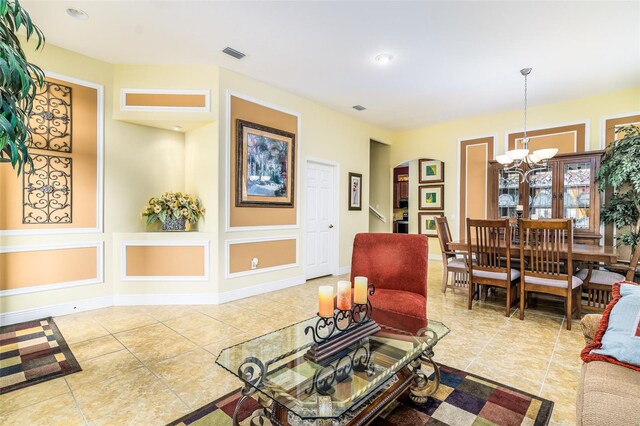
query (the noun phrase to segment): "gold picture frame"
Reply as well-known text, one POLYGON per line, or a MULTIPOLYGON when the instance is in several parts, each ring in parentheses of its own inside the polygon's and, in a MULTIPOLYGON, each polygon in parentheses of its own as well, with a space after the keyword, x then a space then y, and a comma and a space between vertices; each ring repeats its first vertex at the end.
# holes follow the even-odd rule
POLYGON ((236 119, 237 136, 236 141, 237 146, 236 207, 273 207, 294 208, 296 143, 295 134, 244 120, 236 119))

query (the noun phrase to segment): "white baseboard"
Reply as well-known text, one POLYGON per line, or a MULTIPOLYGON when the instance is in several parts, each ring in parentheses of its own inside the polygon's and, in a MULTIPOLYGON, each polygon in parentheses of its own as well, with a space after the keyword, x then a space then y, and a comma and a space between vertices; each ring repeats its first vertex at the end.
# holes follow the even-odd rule
POLYGON ((306 280, 303 275, 293 277, 282 280, 265 283, 244 288, 223 292, 218 294, 218 303, 225 303, 236 300, 258 295, 306 283, 306 280))
POLYGON ((9 312, 0 314, 0 325, 8 325, 51 316, 60 316, 90 310, 113 306, 152 305, 179 305, 202 304, 219 304, 278 290, 306 283, 305 276, 301 275, 286 279, 257 285, 221 293, 169 294, 120 294, 53 305, 49 305, 26 310, 9 312))
POLYGON ((114 296, 114 305, 118 306, 151 305, 181 305, 204 304, 218 304, 218 294, 214 293, 194 293, 192 294, 119 294, 114 296))
POLYGON ((112 306, 114 297, 110 296, 97 297, 99 298, 86 299, 65 303, 52 305, 48 305, 36 308, 10 312, 0 314, 0 325, 8 325, 42 318, 59 316, 91 310, 112 306))
POLYGON ((351 266, 350 265, 348 266, 339 267, 338 269, 338 275, 350 274, 351 272, 351 266))

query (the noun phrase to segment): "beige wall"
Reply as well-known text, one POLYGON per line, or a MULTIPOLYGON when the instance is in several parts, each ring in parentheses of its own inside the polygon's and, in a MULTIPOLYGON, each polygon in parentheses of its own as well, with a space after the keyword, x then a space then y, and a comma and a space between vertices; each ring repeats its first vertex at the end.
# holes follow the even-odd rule
MULTIPOLYGON (((480 136, 495 135, 495 156, 505 152, 505 134, 522 131, 522 110, 515 110, 497 114, 481 116, 447 122, 397 133, 394 136, 394 142, 391 149, 391 164, 398 164, 409 159, 422 158, 434 158, 444 161, 446 165, 445 182, 445 195, 446 207, 445 212, 451 226, 453 238, 457 238, 458 208, 458 194, 457 180, 458 172, 457 144, 459 140, 473 139, 480 136)), ((530 129, 551 127, 587 121, 588 125, 586 135, 589 139, 588 145, 592 150, 599 149, 603 117, 640 110, 640 87, 621 91, 545 105, 530 107, 528 116, 530 129)), ((430 253, 439 253, 439 249, 435 244, 431 244, 430 253)), ((413 197, 413 188, 409 194, 413 197)))
POLYGON ((132 245, 125 246, 126 268, 126 276, 162 276, 166 277, 179 276, 204 276, 206 268, 205 263, 205 248, 202 246, 167 246, 159 245, 155 246, 143 245, 132 245))

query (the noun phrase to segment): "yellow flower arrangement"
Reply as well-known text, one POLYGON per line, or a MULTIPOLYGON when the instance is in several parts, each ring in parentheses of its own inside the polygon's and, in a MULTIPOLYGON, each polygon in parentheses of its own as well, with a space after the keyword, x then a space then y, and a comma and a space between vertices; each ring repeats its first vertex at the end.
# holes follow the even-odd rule
POLYGON ((172 216, 176 219, 183 217, 193 224, 197 223, 200 218, 203 217, 206 211, 199 198, 180 192, 164 192, 161 196, 149 198, 147 205, 141 215, 146 218, 147 225, 159 221, 164 224, 168 216, 172 216))

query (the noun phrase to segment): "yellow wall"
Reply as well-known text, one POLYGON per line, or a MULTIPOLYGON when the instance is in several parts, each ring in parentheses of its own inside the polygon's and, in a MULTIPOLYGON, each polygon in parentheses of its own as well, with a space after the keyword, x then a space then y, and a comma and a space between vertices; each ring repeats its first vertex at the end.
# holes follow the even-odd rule
MULTIPOLYGON (((447 122, 394 134, 394 142, 391 148, 391 165, 418 158, 433 158, 445 161, 445 213, 449 220, 453 237, 457 239, 458 205, 457 181, 458 171, 457 139, 466 139, 495 134, 495 155, 503 154, 505 150, 505 133, 522 129, 522 109, 507 112, 447 122)), ((603 117, 640 110, 640 87, 621 91, 529 108, 528 117, 528 127, 532 129, 585 121, 589 123, 588 133, 590 150, 599 149, 603 117)), ((439 248, 435 241, 431 241, 430 254, 439 254, 439 248)), ((415 222, 416 213, 412 208, 411 217, 415 222)), ((410 196, 413 197, 414 187, 410 188, 410 196)), ((389 190, 380 187, 380 191, 389 190)))
MULTIPOLYGON (((0 313, 4 313, 72 302, 82 309, 84 300, 113 296, 115 278, 113 268, 114 257, 112 243, 113 232, 143 231, 145 227, 140 215, 149 196, 173 189, 184 190, 184 134, 117 121, 113 117, 113 65, 103 62, 48 44, 42 52, 34 52, 27 46, 26 51, 30 61, 34 62, 47 71, 103 85, 104 89, 104 232, 100 233, 26 236, 0 236, 0 246, 12 247, 21 246, 69 244, 104 240, 105 283, 95 284, 24 294, 0 297, 0 313)), ((10 167, 1 163, 0 167, 10 167)))
MULTIPOLYGON (((457 222, 457 140, 490 134, 496 134, 496 154, 503 153, 505 132, 521 128, 522 111, 518 110, 498 114, 448 122, 395 134, 338 113, 301 97, 231 71, 205 66, 192 67, 112 65, 49 44, 44 51, 36 53, 27 48, 30 59, 46 70, 104 85, 104 159, 104 233, 1 237, 0 245, 9 247, 60 243, 105 242, 105 283, 10 296, 0 298, 0 312, 4 313, 57 304, 72 303, 82 310, 83 300, 117 295, 194 294, 221 294, 269 282, 294 282, 303 277, 303 266, 233 279, 225 278, 227 242, 234 239, 297 236, 299 243, 298 261, 304 265, 305 160, 309 157, 329 160, 340 164, 339 249, 339 266, 344 269, 350 265, 352 241, 355 233, 369 231, 370 139, 390 144, 388 169, 399 163, 420 158, 435 158, 446 163, 446 213, 453 225, 457 222), (226 103, 228 90, 299 115, 301 123, 299 142, 297 179, 300 220, 298 228, 282 230, 227 232, 226 151, 228 125, 226 103), (167 235, 146 232, 139 215, 148 197, 169 190, 186 190, 200 197, 207 208, 207 214, 197 233, 187 233, 175 239, 210 241, 210 277, 208 281, 177 286, 165 283, 130 283, 118 279, 120 243, 126 239, 163 240, 167 235), (158 89, 168 88, 209 90, 211 94, 211 113, 123 112, 119 110, 119 94, 122 87, 158 89), (363 173, 363 211, 348 211, 346 192, 349 172, 363 173), (184 125, 185 134, 144 126, 138 124, 167 128, 174 124, 184 125)), ((590 148, 599 148, 602 116, 640 110, 640 87, 624 91, 531 108, 529 114, 530 128, 543 127, 587 120, 589 124, 590 148)), ((410 187, 412 231, 417 233, 417 183, 410 187)), ((375 198, 391 207, 391 178, 387 187, 371 188, 375 198)), ((417 168, 412 166, 412 181, 417 181, 417 168)), ((437 252, 437 244, 432 240, 431 253, 437 252)), ((391 222, 391 211, 386 215, 391 222)))
POLYGON ((393 200, 392 190, 389 186, 389 182, 393 179, 392 169, 390 163, 390 146, 379 142, 370 141, 370 179, 371 179, 369 191, 370 195, 370 200, 369 204, 375 208, 386 218, 387 222, 385 223, 380 220, 372 213, 369 214, 369 232, 392 232, 393 228, 393 210, 392 206, 393 200), (382 190, 376 191, 377 188, 382 190))
MULTIPOLYGON (((300 213, 300 223, 298 229, 263 231, 225 232, 226 212, 225 197, 220 195, 219 212, 220 216, 219 231, 221 236, 218 248, 219 265, 222 269, 225 264, 225 241, 235 239, 298 235, 299 241, 299 264, 304 265, 305 171, 305 158, 314 157, 337 162, 340 166, 340 181, 339 185, 340 199, 339 266, 343 268, 350 266, 353 239, 356 232, 368 232, 369 178, 369 148, 370 138, 389 143, 392 137, 391 132, 358 121, 298 96, 234 72, 220 68, 219 75, 218 101, 221 106, 219 122, 220 158, 225 158, 227 124, 226 113, 223 107, 226 103, 227 90, 300 115, 301 127, 298 149, 298 178, 297 182, 300 213), (346 191, 349 172, 363 173, 363 211, 348 211, 346 191)), ((220 274, 220 291, 224 292, 259 284, 265 282, 298 279, 303 276, 302 266, 299 267, 239 278, 225 279, 221 269, 220 274)), ((221 195, 225 193, 226 167, 220 167, 218 189, 221 195)))

